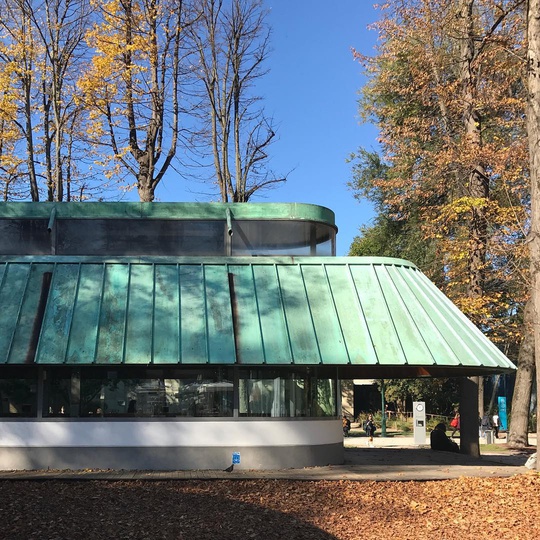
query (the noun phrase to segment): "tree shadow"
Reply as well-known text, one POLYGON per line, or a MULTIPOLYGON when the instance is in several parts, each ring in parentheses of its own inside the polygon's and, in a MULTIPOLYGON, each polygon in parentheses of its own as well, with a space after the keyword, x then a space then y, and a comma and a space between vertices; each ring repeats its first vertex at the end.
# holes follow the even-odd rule
POLYGON ((454 465, 463 466, 480 467, 484 466, 489 467, 495 464, 518 467, 523 466, 528 458, 528 454, 490 455, 483 455, 476 457, 458 453, 431 450, 429 447, 419 448, 383 448, 379 447, 373 448, 344 448, 345 456, 345 464, 357 466, 383 464, 388 470, 417 465, 450 466, 454 465))
POLYGON ((207 539, 272 538, 332 540, 336 537, 308 523, 309 509, 306 505, 298 507, 286 497, 278 495, 278 489, 268 482, 192 481, 131 481, 125 482, 87 481, 77 482, 47 481, 43 482, 11 481, 0 483, 0 499, 9 501, 9 512, 1 512, 3 523, 2 537, 6 540, 35 537, 37 530, 41 538, 68 538, 72 540, 129 539, 207 539))

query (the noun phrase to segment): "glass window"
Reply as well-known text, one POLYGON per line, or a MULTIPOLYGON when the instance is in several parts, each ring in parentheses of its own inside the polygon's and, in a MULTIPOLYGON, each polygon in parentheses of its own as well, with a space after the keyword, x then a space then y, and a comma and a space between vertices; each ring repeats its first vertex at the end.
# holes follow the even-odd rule
POLYGON ((319 379, 304 372, 291 372, 283 370, 252 369, 254 370, 241 370, 239 384, 239 416, 264 417, 297 417, 301 416, 310 417, 337 416, 337 406, 336 381, 332 379, 319 379))
POLYGON ((166 395, 164 379, 140 378, 121 378, 112 376, 105 378, 81 378, 81 391, 80 412, 81 416, 161 416, 166 414, 166 395))
POLYGON ((1 416, 5 417, 9 416, 30 417, 37 417, 37 379, 31 379, 11 378, 9 379, 0 379, 0 392, 1 416))
POLYGON ((73 398, 72 393, 72 383, 69 371, 64 369, 62 372, 48 372, 44 382, 44 398, 43 417, 54 417, 71 416, 71 411, 73 398))
POLYGON ((233 390, 233 385, 232 381, 211 379, 202 377, 195 379, 176 379, 171 381, 175 386, 175 400, 174 407, 178 414, 184 416, 211 416, 215 417, 224 416, 232 416, 233 390))
POLYGON ((105 219, 85 220, 63 219, 57 221, 57 255, 148 255, 195 255, 200 256, 225 255, 225 221, 195 221, 127 219, 105 219))
POLYGON ((233 255, 250 256, 270 256, 285 255, 308 256, 330 256, 335 255, 335 230, 329 225, 304 221, 289 221, 285 220, 279 221, 254 221, 233 221, 233 230, 232 243, 233 255))
POLYGON ((0 219, 0 254, 5 255, 21 254, 44 255, 51 254, 51 236, 47 228, 48 223, 48 219, 0 219))
POLYGON ((311 416, 309 379, 303 374, 278 370, 259 370, 255 369, 247 371, 241 370, 239 385, 239 416, 286 417, 311 416))
POLYGON ((232 241, 232 255, 270 256, 283 255, 311 256, 335 256, 335 228, 327 224, 307 221, 279 220, 233 220, 233 237, 226 235, 226 220, 177 220, 155 219, 63 219, 57 218, 52 232, 47 231, 48 219, 0 219, 0 254, 26 254, 45 255, 50 254, 53 246, 57 255, 102 255, 151 256, 155 255, 220 256, 227 254, 232 241))
POLYGON ((254 379, 242 379, 240 386, 240 414, 247 416, 280 416, 276 411, 274 405, 279 403, 278 395, 274 402, 274 394, 275 392, 273 379, 262 379, 256 378, 254 379))
MULTIPOLYGON (((234 400, 233 367, 227 367, 194 369, 173 367, 167 369, 121 366, 113 368, 97 367, 68 368, 70 367, 48 367, 45 372, 43 394, 43 417, 88 417, 232 417, 234 400)), ((312 368, 284 368, 239 368, 238 398, 239 416, 248 417, 335 417, 337 413, 337 384, 335 379, 314 376, 318 372, 312 368)), ((36 379, 5 379, 1 381, 2 414, 36 416, 36 379)))
POLYGON ((332 379, 317 379, 315 386, 316 390, 314 398, 314 405, 313 416, 337 416, 337 411, 336 380, 332 379))

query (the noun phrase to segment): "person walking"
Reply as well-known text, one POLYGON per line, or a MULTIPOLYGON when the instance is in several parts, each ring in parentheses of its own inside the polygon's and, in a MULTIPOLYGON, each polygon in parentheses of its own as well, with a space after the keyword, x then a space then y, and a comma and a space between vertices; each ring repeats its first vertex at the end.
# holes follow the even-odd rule
POLYGON ((450 427, 452 428, 451 438, 454 438, 456 431, 460 431, 460 415, 457 411, 454 417, 451 421, 450 423, 450 427))
POLYGON ((368 438, 368 446, 373 447, 374 447, 373 438, 375 430, 376 432, 376 427, 373 421, 373 417, 372 414, 369 414, 365 423, 364 427, 366 434, 368 438))

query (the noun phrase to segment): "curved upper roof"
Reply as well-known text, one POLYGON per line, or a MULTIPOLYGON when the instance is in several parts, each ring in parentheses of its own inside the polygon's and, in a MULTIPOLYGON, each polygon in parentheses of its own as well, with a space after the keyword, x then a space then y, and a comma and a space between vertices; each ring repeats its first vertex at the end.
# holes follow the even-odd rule
POLYGON ((350 378, 478 375, 512 370, 516 368, 415 265, 399 259, 330 257, 278 258, 176 258, 22 257, 0 257, 0 364, 199 364, 340 366, 341 376, 350 378))
POLYGON ((0 219, 5 218, 49 219, 54 208, 56 218, 63 219, 140 219, 195 220, 225 220, 228 209, 235 220, 303 220, 319 222, 335 227, 335 213, 326 207, 311 204, 297 203, 182 203, 104 202, 64 202, 60 203, 50 202, 0 202, 0 219))

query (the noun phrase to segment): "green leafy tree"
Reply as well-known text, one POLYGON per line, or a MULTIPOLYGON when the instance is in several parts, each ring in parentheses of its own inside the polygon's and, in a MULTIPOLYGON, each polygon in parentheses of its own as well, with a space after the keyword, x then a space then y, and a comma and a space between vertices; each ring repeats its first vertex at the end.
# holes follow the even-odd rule
MULTIPOLYGON (((455 404, 459 402, 459 383, 457 379, 447 378, 417 378, 415 379, 385 379, 385 396, 387 403, 393 403, 396 410, 405 411, 407 402, 412 401, 422 401, 426 402, 427 413, 450 416, 454 410, 455 404)), ((380 383, 378 383, 379 391, 381 388, 380 383)))
POLYGON ((414 263, 430 275, 431 279, 441 285, 443 281, 443 275, 440 259, 437 252, 437 243, 435 238, 425 238, 420 210, 411 206, 405 215, 398 217, 394 215, 393 206, 386 201, 384 191, 377 186, 382 179, 389 181, 394 171, 391 164, 384 162, 381 156, 375 152, 369 152, 361 148, 357 153, 351 155, 350 160, 353 164, 353 179, 348 186, 353 190, 357 199, 368 198, 374 205, 377 213, 372 226, 360 228, 360 236, 355 237, 349 251, 349 256, 380 256, 402 258, 414 263))

